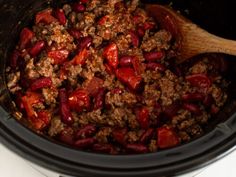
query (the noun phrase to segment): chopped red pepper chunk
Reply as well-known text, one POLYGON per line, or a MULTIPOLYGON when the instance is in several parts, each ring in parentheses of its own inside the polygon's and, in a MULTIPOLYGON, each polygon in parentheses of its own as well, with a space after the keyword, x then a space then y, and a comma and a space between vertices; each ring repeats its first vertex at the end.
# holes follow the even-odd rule
POLYGON ((118 48, 116 44, 114 43, 112 43, 106 47, 103 52, 103 55, 106 59, 108 63, 111 67, 115 69, 115 67, 116 69, 119 63, 118 56, 118 48))
POLYGON ((34 117, 29 118, 33 125, 36 130, 41 130, 47 126, 49 125, 51 117, 50 113, 47 111, 41 111, 37 113, 37 117, 33 116, 34 117))
POLYGON ((145 129, 149 128, 149 123, 150 125, 149 118, 149 110, 147 108, 143 107, 139 109, 136 111, 136 117, 141 127, 141 128, 145 129))
POLYGON ((177 146, 180 142, 179 138, 175 132, 174 131, 174 130, 168 127, 161 127, 157 129, 157 143, 158 147, 163 149, 177 146))
POLYGON ((119 80, 128 86, 131 90, 136 91, 142 91, 143 86, 143 82, 142 82, 143 80, 141 76, 135 74, 135 73, 134 69, 130 68, 118 68, 116 71, 116 75, 119 80))
POLYGON ((69 51, 67 50, 60 49, 62 50, 57 50, 49 51, 48 53, 48 57, 52 58, 54 60, 54 64, 60 64, 64 63, 67 59, 69 55, 69 51))
POLYGON ((23 28, 23 29, 20 34, 19 48, 22 49, 24 49, 27 45, 28 44, 32 41, 31 40, 34 36, 33 30, 32 32, 29 28, 23 28))
POLYGON ((85 48, 77 54, 72 60, 71 62, 76 65, 81 64, 79 65, 84 65, 86 60, 88 56, 88 50, 85 48))
POLYGON ((27 91, 25 96, 22 97, 22 102, 23 104, 28 117, 29 118, 35 116, 37 116, 37 114, 34 109, 33 106, 33 105, 38 103, 41 102, 41 95, 37 93, 29 91, 27 91))
POLYGON ((90 99, 89 95, 87 91, 82 89, 78 89, 76 90, 69 95, 68 101, 70 108, 77 111, 77 112, 81 112, 85 110, 89 110, 90 106, 90 99))
POLYGON ((52 22, 56 22, 58 20, 52 16, 52 9, 47 9, 45 10, 44 10, 40 12, 37 13, 35 19, 35 23, 36 25, 40 23, 51 24, 52 22))

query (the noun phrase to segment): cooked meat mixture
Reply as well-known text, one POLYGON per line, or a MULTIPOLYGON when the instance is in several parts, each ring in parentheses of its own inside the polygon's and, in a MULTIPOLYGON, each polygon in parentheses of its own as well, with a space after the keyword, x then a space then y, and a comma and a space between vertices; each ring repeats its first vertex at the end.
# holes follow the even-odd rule
POLYGON ((180 65, 175 65, 176 46, 170 32, 160 28, 158 24, 141 7, 138 0, 123 1, 119 0, 81 0, 71 4, 66 4, 60 9, 46 9, 36 14, 34 26, 23 28, 20 34, 18 43, 10 58, 6 72, 7 78, 7 85, 18 109, 23 115, 33 129, 40 133, 79 149, 94 152, 114 154, 122 154, 156 152, 162 149, 174 147, 191 140, 204 134, 204 128, 224 104, 227 98, 227 82, 222 76, 221 65, 225 62, 223 58, 217 55, 210 55, 199 57, 193 61, 180 65))

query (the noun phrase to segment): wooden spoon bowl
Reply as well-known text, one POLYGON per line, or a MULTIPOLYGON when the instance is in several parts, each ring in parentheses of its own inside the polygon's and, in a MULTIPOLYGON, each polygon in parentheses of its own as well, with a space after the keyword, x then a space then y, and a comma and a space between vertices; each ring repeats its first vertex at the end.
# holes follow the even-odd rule
POLYGON ((236 55, 236 41, 225 39, 209 33, 181 15, 177 12, 168 7, 160 5, 156 5, 148 4, 145 8, 150 15, 154 17, 157 22, 159 22, 162 27, 163 28, 171 32, 175 40, 178 47, 178 53, 176 59, 176 63, 181 63, 197 55, 205 53, 221 53, 233 55, 236 55))

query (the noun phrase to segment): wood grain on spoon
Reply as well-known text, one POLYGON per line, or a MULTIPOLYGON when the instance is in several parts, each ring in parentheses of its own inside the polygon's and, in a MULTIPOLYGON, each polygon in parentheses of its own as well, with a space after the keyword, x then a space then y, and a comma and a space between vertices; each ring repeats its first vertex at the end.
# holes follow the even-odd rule
POLYGON ((208 53, 221 53, 233 55, 236 55, 236 41, 226 39, 213 35, 202 29, 178 13, 168 7, 160 5, 152 5, 148 4, 150 5, 146 5, 146 9, 150 15, 154 17, 156 21, 160 23, 163 28, 171 32, 177 43, 178 49, 177 63, 180 63, 190 58, 199 54, 208 53))

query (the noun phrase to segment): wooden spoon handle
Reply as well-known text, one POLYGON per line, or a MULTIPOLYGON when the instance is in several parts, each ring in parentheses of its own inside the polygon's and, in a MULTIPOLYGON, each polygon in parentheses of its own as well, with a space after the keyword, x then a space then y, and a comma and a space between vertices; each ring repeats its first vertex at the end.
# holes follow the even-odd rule
POLYGON ((182 29, 188 34, 185 34, 184 41, 181 41, 187 46, 183 46, 185 49, 182 50, 192 50, 190 51, 184 51, 191 56, 187 57, 191 57, 197 54, 206 53, 223 53, 232 55, 236 55, 236 41, 232 40, 225 39, 209 33, 206 31, 191 23, 186 24, 181 27, 186 29, 182 29), (188 45, 190 45, 192 46, 188 46, 188 45))

